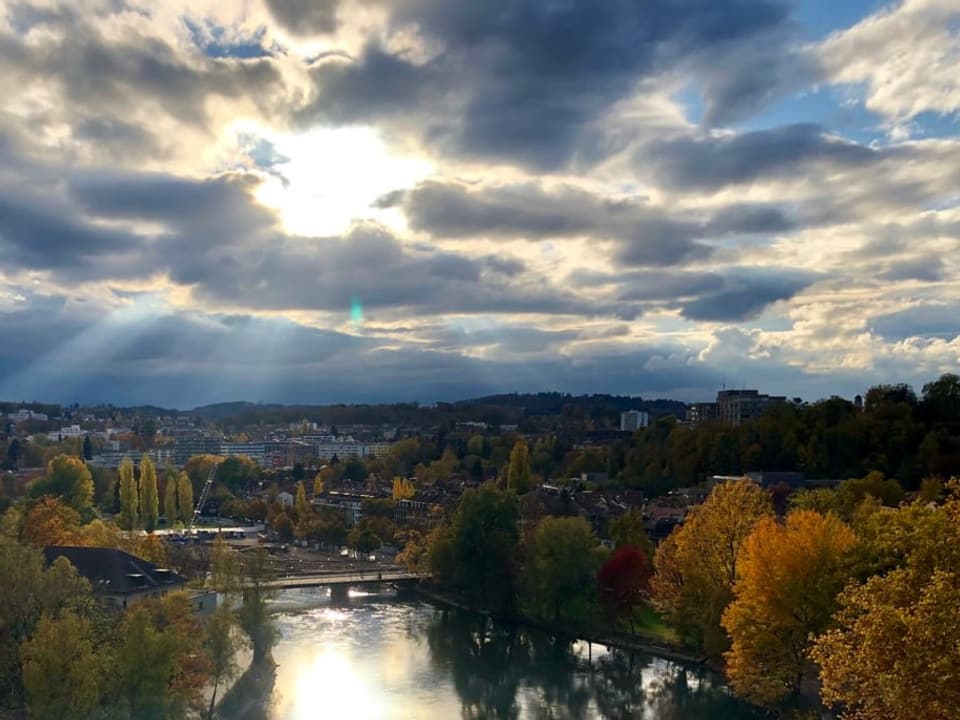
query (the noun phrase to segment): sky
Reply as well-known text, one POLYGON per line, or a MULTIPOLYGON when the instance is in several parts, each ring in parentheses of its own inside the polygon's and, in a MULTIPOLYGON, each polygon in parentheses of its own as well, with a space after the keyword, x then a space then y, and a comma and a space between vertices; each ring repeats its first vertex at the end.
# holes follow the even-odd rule
POLYGON ((495 392, 613 393, 707 401, 722 387, 745 387, 812 400, 836 394, 851 397, 880 382, 924 383, 960 366, 960 8, 956 0, 795 0, 235 0, 0 0, 0 399, 189 406, 228 400, 325 403, 451 400, 495 392))

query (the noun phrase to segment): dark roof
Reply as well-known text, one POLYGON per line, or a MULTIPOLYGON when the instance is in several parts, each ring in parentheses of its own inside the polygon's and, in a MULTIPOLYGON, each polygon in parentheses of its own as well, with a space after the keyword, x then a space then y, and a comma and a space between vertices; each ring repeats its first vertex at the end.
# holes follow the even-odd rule
POLYGON ((90 581, 95 592, 115 594, 131 594, 153 589, 178 588, 186 583, 186 579, 170 570, 164 569, 121 550, 111 548, 56 546, 48 546, 43 549, 47 564, 51 564, 59 557, 65 557, 77 570, 84 577, 90 581))

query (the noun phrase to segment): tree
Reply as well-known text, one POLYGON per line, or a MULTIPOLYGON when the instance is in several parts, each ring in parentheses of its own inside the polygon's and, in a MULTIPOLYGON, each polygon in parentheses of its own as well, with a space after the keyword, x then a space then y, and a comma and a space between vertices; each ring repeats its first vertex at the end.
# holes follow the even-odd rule
POLYGON ((237 623, 234 613, 227 606, 221 606, 205 623, 204 642, 205 650, 210 660, 210 676, 213 684, 206 719, 213 720, 217 696, 220 684, 233 678, 238 671, 237 654, 243 644, 236 631, 237 623))
POLYGON ((177 477, 176 483, 177 489, 177 502, 179 510, 179 516, 184 525, 189 525, 192 521, 194 510, 193 487, 187 472, 181 471, 177 477))
POLYGON ((322 473, 318 472, 315 477, 313 483, 313 493, 314 497, 316 497, 323 494, 324 490, 324 479, 322 473))
POLYGON ((597 573, 597 584, 601 604, 607 616, 613 621, 624 618, 628 619, 631 635, 633 632, 633 612, 649 595, 650 585, 653 569, 646 553, 638 547, 623 544, 618 546, 597 573))
POLYGON ((581 517, 547 517, 539 523, 533 533, 528 545, 525 578, 530 589, 528 596, 535 613, 558 623, 563 619, 582 620, 588 613, 594 597, 596 574, 604 559, 605 551, 599 544, 588 522, 581 517))
POLYGON ((92 503, 94 487, 92 477, 84 462, 79 458, 61 453, 49 461, 44 477, 31 484, 30 493, 34 498, 49 495, 61 497, 65 502, 79 512, 89 512, 92 503))
POLYGON ((722 612, 733 597, 733 585, 737 577, 737 560, 740 548, 760 518, 772 515, 772 505, 769 495, 758 485, 746 479, 717 484, 704 503, 693 509, 684 523, 658 549, 653 560, 656 570, 652 583, 656 603, 672 624, 711 655, 718 655, 727 649, 728 639, 720 623, 722 612))
POLYGON ((960 595, 960 574, 946 570, 938 570, 923 580, 905 567, 882 576, 873 577, 865 585, 855 585, 842 592, 836 627, 817 638, 811 654, 820 667, 821 695, 827 705, 843 705, 846 720, 912 720, 920 716, 934 720, 951 720, 960 716, 960 688, 956 682, 960 672, 960 623, 957 616, 957 599, 960 595))
POLYGON ((120 518, 119 522, 121 529, 130 530, 138 528, 140 524, 139 507, 139 493, 135 478, 133 465, 129 458, 124 458, 119 467, 120 518))
POLYGON ((164 494, 164 513, 169 527, 175 525, 179 518, 179 509, 177 505, 177 475, 172 473, 167 473, 164 494))
POLYGON ((836 515, 821 515, 812 511, 795 511, 788 515, 783 526, 771 517, 762 517, 740 550, 733 600, 723 614, 722 621, 731 638, 731 648, 726 654, 728 676, 735 693, 757 704, 775 705, 789 693, 799 694, 809 662, 808 655, 812 637, 826 629, 835 608, 836 597, 847 581, 850 571, 849 556, 856 543, 854 532, 836 515))
POLYGON ((840 596, 834 627, 817 638, 810 656, 819 664, 823 701, 829 705, 842 704, 849 720, 903 720, 916 717, 921 707, 923 717, 938 720, 960 717, 960 691, 955 680, 960 674, 960 627, 956 607, 960 591, 960 491, 956 478, 947 484, 952 494, 942 506, 932 507, 922 501, 894 510, 879 511, 870 515, 857 527, 861 545, 866 547, 865 573, 876 573, 862 584, 852 583, 840 596))
POLYGON ((627 512, 614 519, 610 524, 610 535, 616 547, 631 546, 641 549, 648 559, 654 551, 653 544, 646 532, 645 523, 642 512, 636 508, 632 508, 627 512))
POLYGON ((395 477, 393 481, 392 492, 392 499, 395 501, 412 498, 415 493, 415 489, 413 483, 407 479, 399 477, 395 477))
POLYGON ((510 454, 507 476, 507 488, 514 491, 518 494, 525 494, 532 488, 532 474, 529 449, 525 441, 521 439, 516 441, 510 454))
POLYGON ((210 579, 211 587, 219 593, 230 594, 238 591, 241 577, 241 566, 237 555, 218 534, 213 544, 211 555, 211 566, 210 579))
POLYGON ((960 418, 960 375, 948 373, 941 376, 938 380, 925 384, 922 389, 923 398, 921 404, 922 410, 927 419, 933 422, 957 422, 960 418))
POLYGON ((311 508, 307 500, 305 487, 303 481, 298 481, 296 487, 296 491, 294 508, 296 516, 299 519, 306 517, 311 512, 311 508))
POLYGON ((100 698, 101 686, 101 670, 100 661, 93 639, 93 629, 90 620, 69 611, 56 616, 46 614, 42 616, 30 638, 23 644, 23 681, 28 710, 31 717, 37 720, 80 720, 90 717, 100 698))
POLYGON ((85 435, 83 440, 82 451, 82 456, 85 461, 89 461, 93 459, 93 449, 91 440, 89 435, 85 435))
POLYGON ((69 545, 75 542, 80 526, 80 516, 72 507, 66 504, 58 497, 44 496, 31 507, 25 515, 22 534, 25 541, 40 547, 55 545, 69 545))
POLYGON ((519 506, 515 495, 487 486, 465 491, 451 521, 451 534, 453 565, 452 585, 469 599, 483 606, 493 605, 496 610, 510 610, 516 601, 516 576, 517 566, 519 506))
POLYGON ((262 547, 244 555, 242 574, 244 581, 242 591, 242 604, 237 612, 240 625, 250 640, 253 648, 253 663, 260 663, 267 659, 278 635, 270 615, 269 601, 273 594, 267 584, 271 578, 267 554, 262 547))
POLYGON ((120 630, 120 637, 115 657, 113 677, 121 710, 131 720, 161 720, 166 713, 170 679, 174 672, 174 653, 170 643, 154 625, 147 604, 139 604, 128 611, 120 630))
POLYGON ((381 546, 381 539, 369 526, 358 524, 351 531, 348 537, 348 544, 364 556, 377 549, 381 546))
POLYGON ((140 505, 140 517, 143 528, 148 532, 153 532, 157 527, 159 512, 159 502, 156 470, 154 465, 148 456, 144 455, 141 460, 140 469, 139 497, 140 505))

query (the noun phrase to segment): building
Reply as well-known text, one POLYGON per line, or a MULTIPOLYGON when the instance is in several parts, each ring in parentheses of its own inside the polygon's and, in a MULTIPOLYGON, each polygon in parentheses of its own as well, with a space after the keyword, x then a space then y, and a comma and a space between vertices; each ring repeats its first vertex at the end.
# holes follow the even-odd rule
POLYGON ((649 417, 648 412, 636 410, 631 410, 621 413, 620 420, 620 427, 621 431, 635 432, 640 429, 648 427, 649 423, 649 417))
POLYGON ((79 574, 89 581, 95 595, 113 607, 123 609, 149 598, 159 598, 171 592, 182 590, 187 582, 185 578, 166 568, 162 568, 123 551, 112 548, 58 546, 44 547, 44 554, 47 564, 51 564, 59 557, 64 557, 75 567, 79 574))
POLYGON ((723 390, 718 392, 716 402, 718 419, 723 423, 734 426, 738 426, 747 421, 761 416, 773 405, 786 402, 786 397, 760 394, 758 390, 723 390))
POLYGON ((712 402, 704 402, 702 403, 693 403, 688 406, 686 418, 688 422, 694 425, 717 420, 717 404, 712 402))
POLYGON ((48 421, 48 414, 35 412, 28 409, 24 409, 8 414, 7 418, 14 423, 19 423, 31 420, 40 421, 44 422, 48 421))
POLYGON ((295 500, 294 495, 286 491, 281 491, 276 497, 277 502, 284 508, 292 508, 294 504, 295 500))
POLYGON ((68 439, 76 439, 83 436, 84 432, 79 425, 73 425, 61 427, 59 430, 48 433, 49 439, 54 442, 59 442, 68 439))
POLYGON ((219 455, 226 457, 231 457, 246 456, 259 465, 262 466, 266 465, 266 445, 263 441, 257 442, 247 442, 241 443, 224 441, 219 444, 219 455))
POLYGON ((174 448, 174 462, 179 467, 183 467, 193 456, 208 454, 217 454, 220 450, 220 445, 222 438, 210 435, 198 430, 191 429, 184 432, 179 432, 175 435, 174 448))

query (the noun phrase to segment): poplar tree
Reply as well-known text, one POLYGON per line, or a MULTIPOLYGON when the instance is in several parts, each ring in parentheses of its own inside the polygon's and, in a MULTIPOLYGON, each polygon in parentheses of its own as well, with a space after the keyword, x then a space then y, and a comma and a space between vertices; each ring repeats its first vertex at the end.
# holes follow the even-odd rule
POLYGON ((507 475, 507 488, 514 491, 518 494, 523 494, 531 490, 532 476, 529 449, 525 441, 521 439, 516 442, 511 452, 507 475))
POLYGON ((144 455, 141 460, 140 473, 140 512, 143 528, 149 532, 156 530, 159 512, 159 503, 156 470, 154 465, 148 456, 144 455))
POLYGON ((194 509, 193 486, 188 474, 184 471, 181 471, 176 481, 177 489, 177 499, 181 521, 188 526, 192 519, 194 509))
POLYGON ((167 519, 168 525, 172 527, 176 523, 179 518, 179 512, 177 504, 177 475, 169 471, 166 475, 166 479, 164 499, 164 514, 167 519))
POLYGON ((121 528, 127 530, 136 529, 139 525, 139 496, 132 463, 129 458, 124 458, 119 468, 120 519, 119 523, 121 528))

